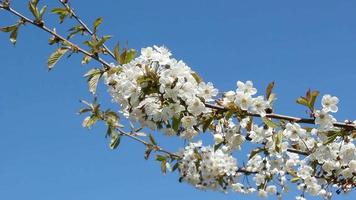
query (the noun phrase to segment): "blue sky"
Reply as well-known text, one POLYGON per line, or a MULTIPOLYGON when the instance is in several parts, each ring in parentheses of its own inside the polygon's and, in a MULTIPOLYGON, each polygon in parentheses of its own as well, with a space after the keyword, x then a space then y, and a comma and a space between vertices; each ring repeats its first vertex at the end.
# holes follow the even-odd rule
MULTIPOLYGON (((220 91, 235 89, 237 80, 252 80, 261 93, 269 82, 275 80, 278 99, 275 105, 276 112, 304 117, 304 109, 294 103, 297 97, 304 94, 308 88, 317 89, 323 94, 329 93, 338 96, 341 100, 338 112, 335 116, 340 120, 356 118, 355 106, 356 42, 356 1, 305 0, 297 1, 251 1, 223 0, 219 1, 185 0, 176 1, 152 0, 133 0, 129 1, 113 0, 91 1, 73 1, 73 5, 85 21, 91 22, 100 16, 104 17, 104 22, 100 33, 113 35, 115 39, 107 44, 112 46, 117 40, 122 42, 129 41, 129 46, 137 49, 155 44, 167 46, 177 58, 182 59, 202 76, 204 80, 213 82, 220 91)), ((198 191, 186 184, 179 183, 177 174, 161 175, 158 162, 143 160, 144 147, 124 138, 119 150, 109 151, 102 127, 86 130, 81 127, 82 116, 75 115, 81 106, 79 99, 89 99, 85 79, 81 76, 92 67, 98 66, 94 62, 89 66, 80 66, 80 56, 75 56, 70 60, 61 60, 53 71, 48 72, 46 68, 46 58, 55 49, 47 45, 48 35, 28 25, 20 30, 18 44, 14 49, 8 40, 8 35, 0 33, 0 122, 1 126, 0 153, 0 199, 48 199, 55 200, 138 199, 203 199, 207 200, 222 199, 243 199, 247 197, 232 193, 226 195, 222 193, 198 191)), ((158 136, 162 141, 162 146, 174 151, 183 143, 158 136)), ((100 85, 99 96, 105 106, 117 109, 115 105, 111 104, 105 88, 100 85)), ((0 26, 8 25, 18 20, 0 10, 0 26)), ((14 6, 23 12, 27 6, 23 1, 14 1, 14 6)), ((48 14, 50 26, 55 25, 58 19, 48 14)), ((354 192, 345 196, 338 196, 334 199, 352 199, 354 192)), ((62 33, 70 27, 65 25, 57 28, 58 32, 62 33)), ((289 199, 297 192, 293 189, 290 195, 285 196, 289 199)), ((50 6, 57 6, 56 1, 48 1, 50 6)))

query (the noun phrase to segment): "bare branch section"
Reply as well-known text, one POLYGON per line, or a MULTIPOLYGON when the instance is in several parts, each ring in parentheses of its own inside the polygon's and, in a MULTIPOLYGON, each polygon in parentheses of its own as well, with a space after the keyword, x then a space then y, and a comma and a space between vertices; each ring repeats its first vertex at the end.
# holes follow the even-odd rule
POLYGON ((70 45, 71 46, 71 50, 75 52, 80 52, 87 56, 91 57, 92 58, 102 64, 106 68, 111 68, 110 64, 109 64, 104 60, 98 56, 94 54, 92 54, 75 44, 65 38, 57 33, 53 30, 49 28, 42 23, 38 23, 33 20, 30 19, 9 6, 6 6, 2 4, 0 4, 0 8, 1 8, 19 17, 23 22, 32 24, 33 25, 41 29, 62 41, 70 45))
MULTIPOLYGON (((94 34, 94 33, 81 19, 75 12, 73 8, 68 4, 68 1, 63 0, 59 0, 59 1, 71 14, 71 15, 92 37, 94 34)), ((116 60, 114 53, 104 44, 103 43, 103 47, 108 54, 115 60, 116 60)))

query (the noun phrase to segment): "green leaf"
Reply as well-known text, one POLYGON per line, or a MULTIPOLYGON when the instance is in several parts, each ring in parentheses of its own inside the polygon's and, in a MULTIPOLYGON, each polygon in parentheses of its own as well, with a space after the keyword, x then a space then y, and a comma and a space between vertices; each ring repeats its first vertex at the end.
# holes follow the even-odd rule
POLYGON ((119 146, 121 138, 121 137, 116 134, 111 134, 111 139, 109 147, 110 145, 110 149, 114 150, 115 149, 119 146))
POLYGON ((99 80, 101 78, 102 74, 100 73, 98 74, 94 74, 91 76, 90 77, 88 80, 89 90, 92 94, 96 94, 96 91, 99 80))
POLYGON ((41 18, 40 19, 40 14, 37 7, 38 1, 39 0, 33 0, 29 2, 29 9, 35 18, 36 20, 40 20, 41 18))
POLYGON ((308 101, 305 97, 302 97, 298 98, 296 102, 299 104, 306 106, 308 106, 308 101))
POLYGON ((103 18, 101 17, 99 18, 97 18, 94 23, 93 26, 93 31, 95 35, 97 31, 97 29, 102 22, 103 22, 103 18))
POLYGON ((16 44, 18 32, 18 27, 12 31, 10 35, 10 41, 14 46, 16 44))
POLYGON ((262 118, 262 119, 265 124, 269 127, 271 128, 275 128, 279 126, 276 124, 276 123, 269 119, 265 117, 262 118))
POLYGON ((181 118, 182 117, 178 117, 174 116, 172 120, 172 125, 173 131, 174 129, 177 133, 178 131, 180 126, 181 118))
POLYGON ((127 51, 125 61, 124 59, 124 64, 131 62, 135 57, 136 55, 136 50, 135 49, 131 49, 127 51))
POLYGON ((191 74, 198 84, 202 82, 204 80, 196 73, 194 72, 191 74))
POLYGON ((176 162, 172 169, 172 171, 174 171, 178 169, 179 165, 178 161, 177 164, 176 162))
POLYGON ((145 160, 148 160, 151 153, 153 149, 151 148, 147 148, 144 155, 145 160))
POLYGON ((87 116, 83 121, 82 126, 85 128, 91 128, 98 120, 98 118, 96 116, 92 115, 91 116, 87 116))
POLYGON ((41 20, 43 17, 43 16, 45 13, 47 9, 47 5, 46 5, 44 6, 43 6, 39 13, 41 20))
POLYGON ((298 177, 293 177, 291 180, 292 183, 295 183, 299 181, 301 179, 298 177))
POLYGON ((164 156, 160 155, 156 155, 156 160, 159 161, 165 161, 168 159, 164 156))
POLYGON ((68 50, 67 48, 59 48, 53 53, 52 53, 48 59, 47 65, 48 63, 48 69, 51 70, 55 65, 58 61, 68 50))
POLYGON ((117 43, 114 49, 114 55, 117 62, 120 63, 120 54, 119 43, 117 43))
POLYGON ((63 23, 65 18, 70 15, 70 12, 65 8, 56 8, 52 9, 51 13, 59 15, 60 23, 63 23))
POLYGON ((166 166, 167 162, 168 161, 162 161, 161 164, 161 170, 163 174, 166 174, 167 170, 167 164, 166 166))
POLYGON ((252 150, 249 156, 249 160, 259 153, 263 152, 265 150, 262 148, 257 148, 253 150, 252 150))
POLYGON ((151 142, 151 144, 156 145, 157 145, 157 144, 153 136, 151 135, 153 134, 149 134, 149 138, 151 142))
POLYGON ((310 110, 313 111, 314 109, 315 102, 319 94, 319 92, 315 90, 316 91, 312 91, 311 94, 310 98, 308 103, 309 105, 310 110))
POLYGON ((98 48, 102 46, 105 42, 111 38, 113 37, 109 35, 106 36, 104 36, 95 44, 95 48, 98 48))
POLYGON ((18 24, 16 24, 9 26, 5 27, 1 27, 0 30, 0 31, 5 32, 12 32, 18 28, 18 24))
POLYGON ((91 56, 85 55, 82 60, 81 63, 83 65, 88 64, 92 58, 91 56))
POLYGON ((224 143, 225 142, 222 142, 216 145, 214 145, 214 151, 218 150, 224 143))
POLYGON ((282 149, 282 148, 283 132, 281 131, 276 135, 275 140, 276 140, 275 143, 275 148, 276 152, 279 152, 280 153, 282 149))
POLYGON ((203 126, 203 132, 205 132, 207 130, 214 119, 214 117, 212 117, 208 118, 208 119, 204 121, 203 126))
POLYGON ((335 132, 335 133, 329 136, 328 136, 327 140, 322 144, 325 145, 332 143, 333 142, 334 142, 337 137, 341 135, 341 132, 335 132))
POLYGON ((266 89, 265 99, 268 100, 269 100, 270 96, 272 93, 272 91, 274 87, 275 82, 273 81, 274 82, 269 83, 266 89))

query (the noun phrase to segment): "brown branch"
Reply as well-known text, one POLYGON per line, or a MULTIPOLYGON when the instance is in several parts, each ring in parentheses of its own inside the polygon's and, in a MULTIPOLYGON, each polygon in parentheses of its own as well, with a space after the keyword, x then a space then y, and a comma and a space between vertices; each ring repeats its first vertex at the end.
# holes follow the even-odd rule
MULTIPOLYGON (((94 35, 93 31, 84 23, 74 11, 72 7, 71 8, 67 1, 63 0, 59 0, 59 1, 71 14, 71 15, 83 28, 92 36, 94 35)), ((115 56, 105 44, 103 44, 103 46, 106 52, 115 60, 116 60, 115 56)))
POLYGON ((164 153, 172 157, 172 158, 176 158, 180 159, 181 158, 180 156, 176 154, 165 150, 161 147, 157 145, 152 144, 142 139, 124 131, 122 129, 118 129, 119 133, 122 135, 124 135, 134 140, 143 144, 148 147, 153 147, 153 150, 164 153))
POLYGON ((104 65, 107 68, 111 68, 111 66, 105 61, 101 58, 93 54, 92 54, 66 39, 60 35, 43 24, 37 23, 35 21, 28 18, 18 12, 12 8, 11 7, 7 7, 2 4, 0 4, 0 8, 1 8, 17 16, 25 22, 29 23, 41 29, 55 37, 64 42, 68 43, 71 47, 72 49, 70 50, 74 51, 78 51, 90 57, 104 65))
MULTIPOLYGON (((270 114, 266 114, 266 116, 264 117, 275 119, 279 119, 286 120, 291 122, 300 123, 311 124, 315 124, 315 120, 311 118, 303 118, 295 117, 284 115, 272 113, 270 114)), ((344 128, 350 130, 356 130, 356 125, 348 123, 336 122, 334 124, 335 127, 344 128)), ((223 112, 228 111, 228 109, 222 106, 213 104, 205 103, 206 107, 211 108, 216 110, 225 111, 223 112)), ((248 116, 258 117, 262 117, 258 114, 247 113, 248 116)))

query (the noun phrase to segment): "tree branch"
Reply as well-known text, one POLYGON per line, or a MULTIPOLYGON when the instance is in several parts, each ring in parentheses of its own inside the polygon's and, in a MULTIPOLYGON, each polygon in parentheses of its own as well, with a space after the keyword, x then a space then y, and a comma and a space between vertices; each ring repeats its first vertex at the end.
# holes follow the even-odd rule
MULTIPOLYGON (((275 119, 279 119, 286 120, 291 122, 300 123, 311 124, 315 124, 315 120, 310 118, 303 118, 295 117, 284 115, 272 113, 270 114, 266 114, 266 116, 264 117, 275 119)), ((356 130, 356 125, 352 124, 339 122, 335 122, 334 125, 336 127, 344 128, 350 130, 356 130)), ((205 103, 205 106, 216 110, 225 111, 223 112, 228 111, 228 109, 222 106, 213 104, 205 103)), ((262 117, 258 114, 255 114, 249 113, 246 115, 256 117, 262 117)))
MULTIPOLYGON (((72 7, 66 2, 68 1, 62 0, 58 0, 71 14, 78 23, 92 36, 94 35, 93 31, 84 23, 74 11, 72 7)), ((116 60, 115 56, 105 44, 103 44, 103 46, 106 52, 115 60, 116 60)))
POLYGON ((0 8, 1 8, 17 16, 25 22, 29 23, 41 29, 55 37, 64 42, 68 43, 71 47, 72 49, 70 50, 75 50, 80 52, 90 57, 104 65, 107 68, 111 68, 111 67, 108 63, 98 56, 94 55, 83 49, 77 45, 71 42, 54 31, 49 28, 43 24, 36 23, 34 20, 32 20, 21 14, 12 8, 11 7, 7 7, 2 4, 0 4, 0 8))

